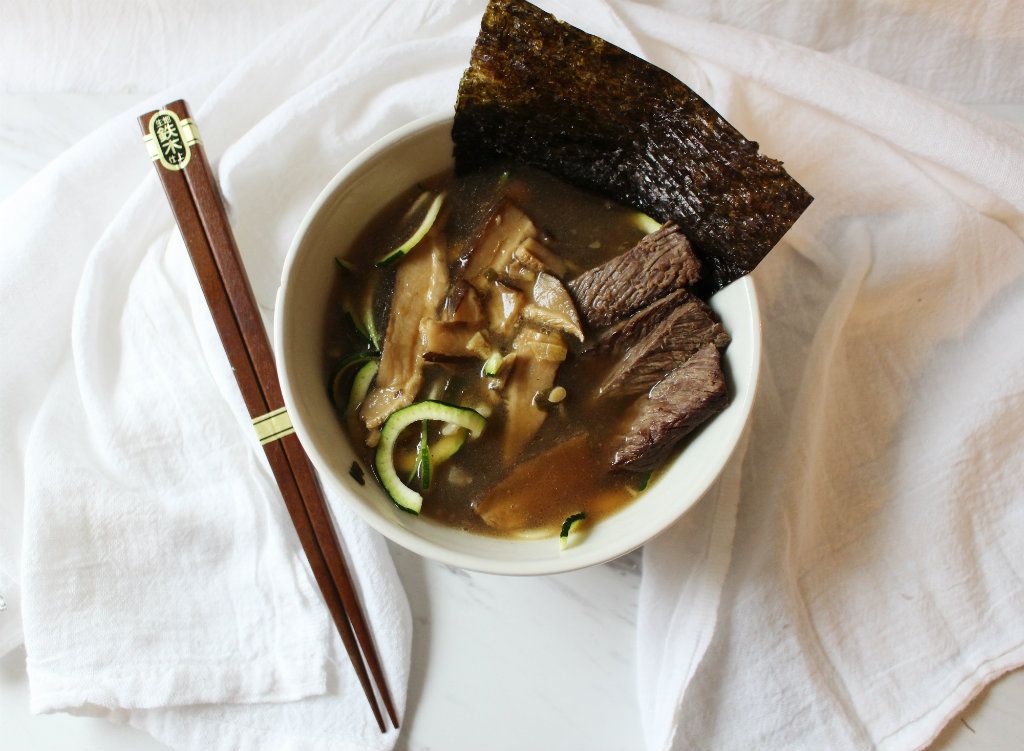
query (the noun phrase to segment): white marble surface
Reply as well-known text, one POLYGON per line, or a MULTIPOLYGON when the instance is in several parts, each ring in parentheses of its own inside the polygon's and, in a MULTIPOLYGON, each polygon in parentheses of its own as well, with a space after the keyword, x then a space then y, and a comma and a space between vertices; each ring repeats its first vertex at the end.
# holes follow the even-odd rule
MULTIPOLYGON (((510 751, 541 748, 551 751, 634 751, 643 747, 634 684, 636 594, 639 585, 640 553, 585 571, 543 578, 517 579, 470 573, 428 562, 403 550, 393 550, 415 619, 410 700, 399 751, 510 751)), ((0 201, 97 124, 134 104, 135 96, 0 95, 0 201), (75 110, 73 122, 62 115, 75 110)), ((19 650, 0 660, 0 747, 6 751, 148 751, 165 748, 137 731, 93 718, 29 715, 23 651, 19 650)), ((1024 747, 1024 671, 1002 678, 945 731, 933 751, 1018 751, 1024 747)), ((1024 125, 1024 107, 990 107, 991 113, 1024 125)))

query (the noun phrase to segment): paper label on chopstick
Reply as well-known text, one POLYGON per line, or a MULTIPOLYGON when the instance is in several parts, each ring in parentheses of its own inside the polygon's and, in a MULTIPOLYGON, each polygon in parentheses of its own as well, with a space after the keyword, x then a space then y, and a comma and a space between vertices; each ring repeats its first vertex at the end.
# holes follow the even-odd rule
POLYGON ((147 133, 143 139, 153 161, 158 161, 166 170, 177 171, 183 169, 191 159, 193 146, 199 142, 198 132, 190 117, 182 121, 174 112, 165 109, 154 113, 150 120, 147 133))
POLYGON ((256 418, 252 421, 261 445, 265 445, 295 432, 285 406, 256 418))

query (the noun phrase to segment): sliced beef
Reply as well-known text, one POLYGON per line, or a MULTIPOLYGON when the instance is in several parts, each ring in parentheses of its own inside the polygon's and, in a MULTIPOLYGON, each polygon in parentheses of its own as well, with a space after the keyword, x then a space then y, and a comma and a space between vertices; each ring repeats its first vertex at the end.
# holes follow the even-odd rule
POLYGON ((616 359, 623 357, 629 349, 649 335, 665 318, 668 314, 690 296, 685 290, 676 290, 641 309, 628 318, 617 323, 605 330, 584 349, 585 354, 595 356, 606 356, 616 359))
POLYGON ((675 224, 668 223, 655 232, 646 236, 632 249, 582 274, 568 284, 585 323, 592 328, 599 328, 616 323, 672 291, 696 283, 700 277, 700 264, 688 241, 675 224))
POLYGON ((650 393, 638 402, 636 414, 616 449, 612 461, 613 469, 642 472, 650 470, 660 463, 680 440, 701 424, 724 409, 728 402, 725 380, 721 368, 719 349, 709 342, 651 389, 650 393))
POLYGON ((639 394, 646 392, 672 370, 685 362, 704 345, 709 343, 722 350, 728 345, 730 338, 707 304, 684 291, 673 308, 642 339, 632 346, 606 377, 598 390, 600 396, 619 396, 639 394))
POLYGON ((448 274, 445 243, 436 233, 429 233, 402 261, 397 271, 379 369, 374 386, 360 408, 360 415, 369 431, 380 426, 392 412, 412 403, 423 381, 423 351, 420 338, 420 323, 424 318, 431 319, 436 317, 448 289, 448 274))

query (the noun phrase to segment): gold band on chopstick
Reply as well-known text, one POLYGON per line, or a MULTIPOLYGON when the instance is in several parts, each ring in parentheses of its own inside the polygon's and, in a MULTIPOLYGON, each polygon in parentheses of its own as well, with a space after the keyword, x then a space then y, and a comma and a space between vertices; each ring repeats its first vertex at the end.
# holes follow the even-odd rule
POLYGON ((186 118, 180 121, 180 128, 185 140, 186 145, 191 147, 197 144, 201 144, 201 140, 198 129, 194 121, 190 118, 186 118))
POLYGON ((147 132, 143 139, 152 160, 159 162, 163 168, 173 171, 180 171, 190 162, 194 146, 201 143, 197 128, 191 118, 180 119, 172 110, 164 109, 154 113, 149 122, 147 132))
POLYGON ((265 414, 252 420, 253 425, 262 446, 280 439, 295 432, 286 407, 281 408, 265 414))

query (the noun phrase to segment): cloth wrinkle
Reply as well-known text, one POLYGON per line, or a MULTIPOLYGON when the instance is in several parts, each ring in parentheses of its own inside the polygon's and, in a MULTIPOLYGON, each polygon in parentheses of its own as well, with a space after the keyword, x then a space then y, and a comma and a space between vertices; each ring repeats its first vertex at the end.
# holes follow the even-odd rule
MULTIPOLYGON (((923 748, 987 682, 1024 662, 1024 439, 1024 342, 1024 152, 1018 130, 941 99, 1015 101, 1024 93, 1018 73, 1024 10, 1005 0, 976 13, 952 0, 891 6, 862 1, 836 10, 803 0, 764 3, 696 0, 680 10, 624 0, 577 5, 553 0, 543 7, 650 60, 684 80, 807 187, 817 200, 755 273, 764 322, 761 379, 748 434, 715 487, 681 521, 645 546, 638 615, 637 688, 645 745, 652 750, 762 748, 904 751, 923 748)), ((224 751, 388 751, 398 736, 376 731, 259 449, 193 271, 137 135, 139 106, 85 139, 0 206, 2 316, 0 344, 15 367, 0 371, 0 410, 16 430, 0 436, 0 534, 0 652, 26 642, 34 710, 100 715, 141 728, 172 747, 224 751)), ((285 254, 304 213, 327 181, 360 150, 398 125, 452 107, 484 5, 461 0, 366 5, 302 1, 294 17, 264 0, 246 4, 248 24, 237 24, 238 0, 215 5, 186 0, 188 10, 172 18, 160 7, 121 10, 129 38, 97 31, 93 16, 75 11, 70 27, 31 23, 71 0, 13 1, 16 23, 0 26, 0 89, 148 90, 170 84, 178 54, 200 73, 146 103, 185 97, 197 115, 260 307, 269 321, 285 254), (138 60, 137 39, 152 39, 147 58, 168 62, 162 67, 110 63, 138 60), (145 34, 145 11, 178 34, 145 34), (33 47, 68 53, 31 65, 33 47)), ((412 620, 386 545, 336 498, 330 505, 401 712, 409 666, 412 620)))

